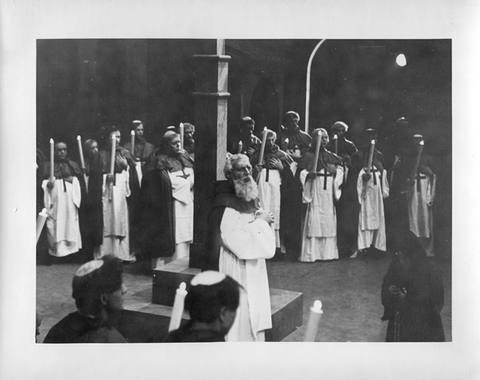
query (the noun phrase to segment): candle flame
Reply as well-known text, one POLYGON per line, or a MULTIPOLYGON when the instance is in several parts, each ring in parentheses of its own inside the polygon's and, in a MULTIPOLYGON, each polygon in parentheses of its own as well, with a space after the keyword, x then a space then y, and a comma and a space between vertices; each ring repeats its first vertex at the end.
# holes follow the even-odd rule
POLYGON ((421 141, 420 141, 419 145, 423 145, 422 146, 424 145, 424 140, 423 140, 421 141))
POLYGON ((313 308, 316 311, 321 311, 322 309, 322 302, 320 300, 316 300, 314 303, 313 308))
POLYGON ((50 143, 52 144, 54 142, 53 138, 50 138, 50 143))
POLYGON ((375 145, 375 141, 373 138, 371 141, 372 146, 373 145, 375 145))
POLYGON ((131 134, 132 136, 135 135, 135 131, 133 130, 131 130, 131 134))
POLYGON ((81 136, 79 134, 77 137, 78 142, 79 141, 81 140, 81 136))
POLYGON ((179 289, 183 291, 186 290, 186 284, 187 283, 183 282, 179 285, 179 289))
POLYGON ((337 139, 338 138, 337 134, 334 134, 333 139, 337 139))

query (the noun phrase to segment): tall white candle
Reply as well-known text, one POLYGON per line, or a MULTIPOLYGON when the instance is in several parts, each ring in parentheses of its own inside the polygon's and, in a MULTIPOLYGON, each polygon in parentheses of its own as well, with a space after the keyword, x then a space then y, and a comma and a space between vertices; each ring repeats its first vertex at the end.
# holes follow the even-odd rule
POLYGON ((81 137, 79 134, 77 137, 78 148, 79 150, 80 161, 82 169, 86 169, 83 152, 82 146, 81 137))
POLYGON ((178 329, 180 326, 184 308, 184 304, 185 298, 187 294, 186 287, 186 283, 182 282, 176 292, 172 313, 168 330, 169 332, 178 329))
POLYGON ((54 177, 54 140, 51 138, 49 142, 50 142, 50 180, 53 181, 54 177))
POLYGON ((267 127, 264 127, 262 138, 262 143, 260 153, 259 160, 258 164, 260 165, 263 164, 263 159, 265 150, 267 134, 267 127))
POLYGON ((135 152, 135 132, 133 129, 131 132, 131 153, 134 158, 135 156, 134 157, 135 152))
POLYGON ((182 123, 180 123, 179 128, 180 139, 181 149, 185 148, 184 147, 184 124, 182 123))
POLYGON ((110 171, 110 175, 114 175, 115 158, 116 152, 116 138, 114 134, 112 134, 111 137, 111 156, 110 171))
POLYGON ((373 139, 372 138, 371 143, 369 155, 367 167, 366 173, 369 174, 370 174, 372 166, 373 161, 373 157, 375 148, 375 140, 373 139))
POLYGON ((318 131, 317 139, 316 144, 315 156, 314 160, 313 169, 313 173, 315 173, 317 172, 318 162, 321 144, 321 141, 322 131, 318 131))
POLYGON ((304 342, 311 342, 315 341, 316 333, 317 333, 320 320, 323 313, 321 300, 316 300, 310 310, 309 318, 307 323, 306 330, 304 338, 304 342))
POLYGON ((43 229, 45 222, 48 216, 47 210, 48 209, 44 208, 43 209, 39 214, 37 218, 36 227, 36 242, 38 243, 39 238, 43 229))
POLYGON ((238 143, 238 149, 237 153, 239 154, 242 153, 243 147, 243 142, 240 140, 238 143))
POLYGON ((417 173, 421 157, 424 145, 424 140, 423 140, 419 142, 419 144, 416 157, 415 164, 414 168, 413 168, 411 176, 411 180, 414 181, 417 173))
POLYGON ((334 144, 334 153, 337 154, 338 154, 338 138, 337 134, 334 134, 333 138, 334 144))

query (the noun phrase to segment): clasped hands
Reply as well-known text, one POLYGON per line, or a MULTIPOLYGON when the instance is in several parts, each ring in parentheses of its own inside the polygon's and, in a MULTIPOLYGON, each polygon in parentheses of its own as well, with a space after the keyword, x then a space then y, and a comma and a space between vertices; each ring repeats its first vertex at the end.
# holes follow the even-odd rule
POLYGON ((274 213, 263 211, 264 210, 260 210, 255 213, 255 219, 260 219, 264 220, 268 223, 271 224, 273 223, 275 218, 273 214, 274 213))
POLYGON ((401 300, 405 299, 407 292, 405 288, 403 287, 400 288, 395 285, 390 285, 392 286, 389 286, 388 290, 391 294, 397 298, 401 299, 401 300))

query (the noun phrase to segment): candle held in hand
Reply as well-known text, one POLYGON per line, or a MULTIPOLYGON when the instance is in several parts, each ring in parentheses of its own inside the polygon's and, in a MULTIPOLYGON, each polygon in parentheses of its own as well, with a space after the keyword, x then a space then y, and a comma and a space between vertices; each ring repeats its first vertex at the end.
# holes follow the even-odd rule
POLYGON ((318 163, 320 150, 321 144, 322 131, 318 131, 318 133, 316 143, 315 155, 314 159, 313 168, 313 173, 317 173, 318 163))
POLYGON ((49 142, 50 142, 50 181, 53 181, 54 177, 54 140, 51 138, 49 142))
POLYGON ((259 160, 258 164, 261 165, 263 164, 263 161, 265 150, 267 135, 267 127, 264 127, 263 133, 262 136, 262 143, 260 153, 259 160))

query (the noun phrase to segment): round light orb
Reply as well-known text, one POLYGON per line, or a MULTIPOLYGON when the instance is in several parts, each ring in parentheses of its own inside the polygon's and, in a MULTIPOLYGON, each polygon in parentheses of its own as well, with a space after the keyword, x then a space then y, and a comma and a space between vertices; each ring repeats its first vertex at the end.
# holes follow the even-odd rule
POLYGON ((398 54, 396 58, 396 62, 398 66, 402 67, 406 66, 407 62, 406 58, 404 54, 398 54))

